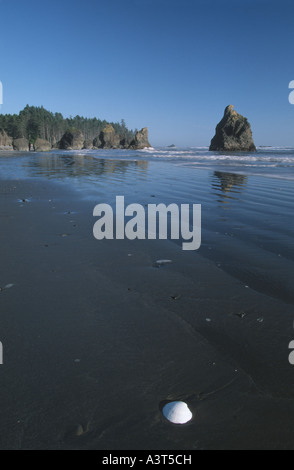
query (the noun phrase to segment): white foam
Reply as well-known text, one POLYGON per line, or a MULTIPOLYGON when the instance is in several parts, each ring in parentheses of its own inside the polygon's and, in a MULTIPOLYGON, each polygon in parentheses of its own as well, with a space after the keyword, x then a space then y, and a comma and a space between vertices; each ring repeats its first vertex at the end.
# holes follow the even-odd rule
POLYGON ((270 146, 258 146, 257 149, 262 151, 263 150, 283 151, 290 150, 294 150, 294 148, 293 147, 285 146, 274 146, 276 147, 270 146))

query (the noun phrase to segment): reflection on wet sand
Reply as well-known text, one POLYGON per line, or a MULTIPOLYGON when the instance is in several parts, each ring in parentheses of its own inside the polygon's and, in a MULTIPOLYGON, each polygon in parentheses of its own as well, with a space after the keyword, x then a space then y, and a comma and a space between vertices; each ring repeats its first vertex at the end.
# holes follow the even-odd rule
POLYGON ((79 154, 75 155, 69 155, 52 154, 48 155, 43 155, 25 162, 24 166, 29 169, 32 176, 45 176, 49 178, 79 177, 82 176, 97 176, 105 174, 121 173, 121 174, 125 173, 129 170, 137 170, 144 173, 148 168, 148 161, 142 160, 137 161, 108 159, 97 159, 92 156, 79 154))
POLYGON ((218 201, 225 204, 229 203, 230 200, 235 200, 239 198, 236 195, 241 193, 246 186, 249 177, 242 175, 238 174, 215 171, 213 175, 212 181, 212 185, 213 189, 217 191, 217 195, 221 198, 218 201), (231 195, 234 194, 235 196, 231 195))

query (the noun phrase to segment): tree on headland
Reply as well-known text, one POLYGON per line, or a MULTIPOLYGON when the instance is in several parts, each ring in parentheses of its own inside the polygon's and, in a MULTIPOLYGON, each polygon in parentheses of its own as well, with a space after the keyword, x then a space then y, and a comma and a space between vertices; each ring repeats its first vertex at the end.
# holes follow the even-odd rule
POLYGON ((120 123, 109 122, 96 118, 86 118, 78 115, 74 117, 64 118, 61 113, 53 113, 45 109, 43 106, 37 107, 27 105, 18 115, 0 114, 0 130, 2 129, 10 136, 14 139, 21 138, 26 138, 30 143, 34 143, 37 138, 45 139, 54 145, 59 141, 68 129, 74 128, 80 130, 83 134, 85 139, 92 140, 99 135, 102 130, 110 123, 118 135, 130 139, 136 135, 134 131, 128 129, 123 118, 120 123))

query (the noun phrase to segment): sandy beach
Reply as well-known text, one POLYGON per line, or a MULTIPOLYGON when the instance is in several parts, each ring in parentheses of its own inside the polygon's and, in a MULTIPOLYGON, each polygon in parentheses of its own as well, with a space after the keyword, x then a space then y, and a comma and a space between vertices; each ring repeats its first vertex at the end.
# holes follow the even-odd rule
POLYGON ((192 170, 141 159, 136 161, 94 159, 90 156, 23 156, 13 153, 13 157, 1 156, 2 168, 0 184, 1 257, 0 280, 0 339, 3 345, 3 363, 0 367, 0 449, 7 449, 262 449, 294 449, 293 408, 294 368, 288 363, 289 343, 293 338, 293 243, 289 245, 291 230, 286 202, 291 200, 290 188, 282 181, 247 176, 242 178, 222 173, 192 170), (141 204, 189 200, 203 205, 203 239, 200 251, 183 252, 180 244, 167 240, 96 240, 93 236, 93 207, 100 202, 114 203, 115 194, 124 194, 128 201, 134 200, 141 204), (163 416, 161 410, 166 400, 185 400, 193 414, 193 419, 184 426, 171 425, 163 416), (275 208, 266 198, 285 201, 279 219, 272 215, 275 208), (166 258, 172 262, 159 268, 155 262, 166 258), (276 235, 275 221, 282 231, 278 240, 276 235), (259 192, 260 205, 254 192, 259 192), (280 187, 279 197, 274 189, 280 187))

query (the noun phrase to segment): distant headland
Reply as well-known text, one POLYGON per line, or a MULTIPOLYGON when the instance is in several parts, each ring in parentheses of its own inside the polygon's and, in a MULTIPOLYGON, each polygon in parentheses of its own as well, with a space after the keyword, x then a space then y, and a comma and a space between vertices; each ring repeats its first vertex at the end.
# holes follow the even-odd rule
POLYGON ((148 130, 146 127, 138 131, 137 129, 133 130, 128 129, 123 119, 118 123, 109 122, 95 118, 86 118, 78 116, 68 118, 64 118, 61 113, 53 113, 48 111, 42 107, 32 107, 28 105, 18 114, 10 115, 0 115, 0 149, 8 150, 27 151, 32 150, 39 151, 49 151, 53 149, 71 150, 94 149, 142 149, 151 146, 148 140, 148 130))

